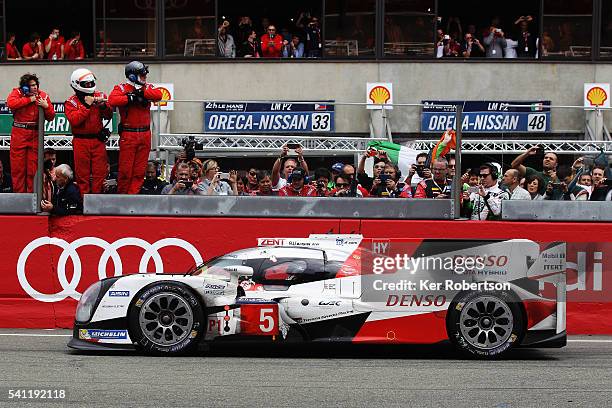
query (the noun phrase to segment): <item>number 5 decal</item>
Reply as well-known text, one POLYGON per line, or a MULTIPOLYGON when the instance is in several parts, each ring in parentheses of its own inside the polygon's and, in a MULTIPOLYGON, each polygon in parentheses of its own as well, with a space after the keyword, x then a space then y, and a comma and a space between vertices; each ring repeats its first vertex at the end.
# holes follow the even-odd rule
POLYGON ((272 308, 261 308, 260 311, 260 322, 259 327, 262 333, 269 333, 275 328, 274 309, 272 308))

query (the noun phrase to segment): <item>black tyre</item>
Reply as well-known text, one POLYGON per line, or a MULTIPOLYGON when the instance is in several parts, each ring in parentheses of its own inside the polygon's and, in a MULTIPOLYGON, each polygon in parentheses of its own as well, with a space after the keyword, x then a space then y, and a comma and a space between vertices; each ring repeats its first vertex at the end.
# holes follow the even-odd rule
POLYGON ((448 311, 446 324, 449 338, 458 349, 469 355, 480 358, 498 358, 505 354, 521 341, 524 333, 524 325, 523 314, 518 302, 509 293, 489 292, 472 292, 459 295, 451 304, 448 311))
POLYGON ((132 301, 128 314, 130 337, 138 349, 147 354, 156 355, 181 355, 194 351, 204 332, 204 308, 199 299, 189 287, 179 282, 159 282, 144 288, 132 301))

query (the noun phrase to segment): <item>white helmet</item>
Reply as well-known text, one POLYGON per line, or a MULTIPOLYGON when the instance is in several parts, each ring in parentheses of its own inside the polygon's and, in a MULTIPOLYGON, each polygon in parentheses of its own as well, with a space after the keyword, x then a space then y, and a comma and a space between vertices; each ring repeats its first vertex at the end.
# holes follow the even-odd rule
POLYGON ((71 87, 76 90, 88 94, 93 94, 96 89, 96 78, 94 74, 89 70, 85 68, 78 68, 71 74, 70 81, 71 87))

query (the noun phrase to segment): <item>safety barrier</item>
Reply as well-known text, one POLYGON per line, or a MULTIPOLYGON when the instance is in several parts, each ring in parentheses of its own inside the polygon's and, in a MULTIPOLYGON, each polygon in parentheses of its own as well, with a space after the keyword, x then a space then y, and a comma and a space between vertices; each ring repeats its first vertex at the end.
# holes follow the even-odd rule
POLYGON ((551 201, 535 200, 533 201, 517 200, 502 201, 502 220, 509 220, 562 221, 587 221, 608 222, 612 222, 612 202, 608 201, 551 201))
POLYGON ((157 272, 162 273, 186 271, 196 262, 243 248, 255 246, 258 238, 291 237, 305 237, 313 233, 360 233, 366 238, 389 239, 439 238, 477 240, 523 238, 541 242, 564 241, 568 243, 567 261, 568 273, 568 329, 569 333, 612 334, 612 223, 473 222, 389 220, 299 218, 281 219, 211 217, 203 218, 95 216, 61 217, 15 216, 0 216, 0 224, 3 228, 0 257, 3 261, 0 267, 0 327, 21 327, 38 328, 71 327, 78 296, 93 282, 103 277, 140 272, 157 272))

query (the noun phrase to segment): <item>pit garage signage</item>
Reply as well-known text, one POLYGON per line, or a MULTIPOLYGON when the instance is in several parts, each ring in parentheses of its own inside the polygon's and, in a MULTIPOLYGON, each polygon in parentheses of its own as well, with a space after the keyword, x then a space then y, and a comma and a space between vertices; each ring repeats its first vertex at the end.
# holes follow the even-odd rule
MULTIPOLYGON (((45 121, 45 135, 70 135, 71 131, 69 123, 65 115, 65 108, 63 102, 52 102, 54 109, 56 113, 55 118, 51 121, 45 121)), ((10 135, 13 121, 13 116, 6 103, 2 102, 0 104, 0 135, 10 135)), ((118 133, 117 127, 119 122, 118 118, 118 114, 115 110, 113 113, 113 119, 108 123, 107 128, 114 134, 118 133)))
MULTIPOLYGON (((463 110, 462 131, 468 133, 538 133, 550 132, 551 125, 550 120, 550 101, 466 101, 463 110)), ((421 119, 421 132, 441 133, 450 127, 455 129, 455 104, 464 102, 460 101, 428 101, 422 101, 423 105, 421 119)))
POLYGON ((266 103, 256 103, 238 102, 232 103, 211 101, 204 103, 204 132, 217 133, 304 133, 333 132, 335 128, 335 116, 334 106, 329 103, 334 101, 320 102, 288 103, 284 102, 266 103))

